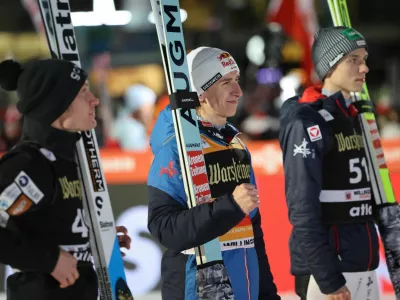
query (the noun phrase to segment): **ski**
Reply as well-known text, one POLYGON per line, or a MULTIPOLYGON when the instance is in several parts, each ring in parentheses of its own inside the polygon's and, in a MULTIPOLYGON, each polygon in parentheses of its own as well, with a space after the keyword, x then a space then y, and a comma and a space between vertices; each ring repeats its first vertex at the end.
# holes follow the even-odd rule
MULTIPOLYGON (((352 100, 359 111, 359 119, 363 133, 363 137, 367 156, 372 188, 377 210, 376 217, 379 230, 385 251, 386 260, 390 277, 394 288, 397 299, 400 299, 400 247, 398 240, 400 237, 400 212, 398 204, 395 198, 394 192, 385 158, 378 129, 374 112, 374 106, 370 99, 366 83, 364 83, 361 93, 355 92, 351 93, 352 100)), ((328 0, 329 9, 335 26, 345 26, 351 28, 351 24, 347 6, 346 0, 328 0)))
MULTIPOLYGON (((192 175, 190 171, 194 165, 206 170, 202 148, 202 142, 197 121, 196 107, 200 105, 197 94, 192 89, 186 55, 186 51, 180 13, 179 0, 151 0, 151 4, 164 67, 171 107, 183 181, 189 209, 212 200, 206 171, 202 174, 192 175)), ((219 239, 217 238, 193 249, 196 256, 197 269, 196 276, 198 296, 200 300, 211 299, 234 299, 233 292, 227 272, 223 262, 219 239)))
MULTIPOLYGON (((106 183, 100 160, 95 130, 81 132, 82 137, 77 144, 77 151, 76 160, 79 167, 79 174, 82 185, 83 203, 86 214, 85 219, 90 230, 90 244, 99 283, 99 295, 101 300, 133 299, 126 280, 123 262, 118 241, 113 213, 106 183)), ((74 29, 72 22, 69 0, 38 0, 41 15, 49 48, 52 58, 71 61, 81 68, 81 64, 74 29)))

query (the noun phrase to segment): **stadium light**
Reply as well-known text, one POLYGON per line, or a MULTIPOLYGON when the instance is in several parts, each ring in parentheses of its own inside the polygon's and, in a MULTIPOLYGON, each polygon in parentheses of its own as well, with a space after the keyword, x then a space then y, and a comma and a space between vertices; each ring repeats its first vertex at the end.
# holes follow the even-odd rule
POLYGON ((132 20, 132 15, 130 11, 122 10, 116 10, 115 5, 113 0, 93 0, 93 11, 85 12, 72 12, 71 15, 72 24, 76 27, 81 26, 98 26, 102 25, 113 26, 121 26, 126 25, 132 20))

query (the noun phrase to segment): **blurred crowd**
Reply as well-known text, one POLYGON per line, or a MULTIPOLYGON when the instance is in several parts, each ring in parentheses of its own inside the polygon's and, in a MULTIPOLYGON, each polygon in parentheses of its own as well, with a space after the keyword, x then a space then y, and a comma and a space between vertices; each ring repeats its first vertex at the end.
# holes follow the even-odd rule
MULTIPOLYGON (((98 125, 96 130, 98 142, 101 148, 111 148, 129 151, 149 151, 149 141, 153 126, 159 113, 169 102, 168 92, 164 92, 159 95, 149 87, 141 83, 136 83, 128 87, 120 97, 110 97, 107 92, 105 81, 99 80, 96 85, 92 84, 92 88, 102 102, 97 111, 98 125)), ((279 113, 282 103, 289 98, 302 92, 305 87, 301 74, 295 71, 285 75, 277 68, 259 68, 252 77, 248 75, 236 116, 228 120, 241 131, 243 139, 247 141, 263 141, 277 139, 279 134, 279 113)), ((0 152, 8 151, 20 138, 24 121, 16 108, 17 97, 16 93, 5 93, 3 90, 0 94, 0 101, 2 105, 0 111, 0 152)), ((377 118, 382 139, 400 139, 400 127, 399 108, 390 105, 392 102, 387 88, 383 87, 374 93, 377 97, 374 101, 376 105, 377 118)), ((102 73, 106 76, 106 72, 102 73)))
MULTIPOLYGON (((244 141, 258 141, 277 140, 280 130, 279 117, 280 109, 284 101, 293 96, 301 94, 308 85, 317 81, 312 71, 311 44, 316 29, 321 26, 331 26, 332 20, 326 1, 309 0, 295 1, 248 1, 228 0, 224 1, 189 0, 181 2, 190 17, 185 16, 185 45, 189 50, 202 45, 218 47, 231 53, 240 67, 243 96, 239 104, 236 116, 228 120, 240 130, 244 141)), ((148 151, 150 135, 159 112, 170 102, 165 83, 163 67, 160 63, 159 49, 154 28, 149 18, 151 9, 149 2, 142 2, 143 6, 130 6, 134 1, 125 7, 135 13, 131 25, 118 27, 106 26, 85 30, 77 28, 80 35, 79 47, 84 68, 91 74, 89 78, 91 89, 100 100, 97 115, 98 123, 96 135, 100 147, 136 151, 148 151), (120 59, 111 60, 111 55, 120 59)), ((397 84, 399 76, 400 63, 391 63, 398 55, 398 40, 394 37, 384 43, 372 34, 372 28, 363 26, 372 37, 368 39, 372 54, 368 61, 373 75, 367 78, 369 93, 376 106, 378 125, 382 139, 400 139, 400 109, 397 84)), ((16 94, 0 91, 0 153, 10 149, 20 138, 23 121, 15 106, 18 100, 16 94)), ((371 21, 372 15, 355 13, 361 8, 375 7, 374 1, 348 1, 352 14, 353 26, 379 21, 371 21)), ((388 11, 372 14, 377 18, 388 19, 388 11)), ((5 47, 14 40, 10 39, 5 41, 5 47)))

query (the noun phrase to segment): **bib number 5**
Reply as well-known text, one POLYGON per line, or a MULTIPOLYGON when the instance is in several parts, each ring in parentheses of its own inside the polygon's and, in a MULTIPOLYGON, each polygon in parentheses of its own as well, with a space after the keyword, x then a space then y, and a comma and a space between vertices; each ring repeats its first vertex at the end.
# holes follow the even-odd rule
POLYGON ((350 181, 351 184, 355 184, 360 183, 363 177, 363 169, 366 176, 368 183, 370 180, 368 171, 368 167, 364 156, 361 160, 361 162, 359 158, 354 158, 349 160, 349 169, 351 174, 350 181))

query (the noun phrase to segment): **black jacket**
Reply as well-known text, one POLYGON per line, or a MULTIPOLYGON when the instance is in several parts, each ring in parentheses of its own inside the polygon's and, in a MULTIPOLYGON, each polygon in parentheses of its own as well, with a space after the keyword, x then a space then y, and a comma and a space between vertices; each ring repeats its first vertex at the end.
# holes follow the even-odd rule
POLYGON ((87 299, 97 299, 97 281, 91 260, 91 253, 89 243, 89 231, 84 221, 84 216, 80 183, 74 158, 75 145, 79 137, 78 133, 69 133, 48 127, 44 127, 32 120, 26 119, 24 126, 24 136, 18 144, 1 158, 0 163, 0 238, 3 242, 0 248, 0 262, 21 271, 14 274, 8 278, 7 289, 10 299, 18 299, 24 295, 32 295, 32 299, 48 299, 44 295, 53 289, 54 294, 50 293, 47 297, 65 299, 75 294, 78 300, 81 295, 86 295, 87 299), (73 286, 67 289, 57 289, 58 283, 50 274, 54 269, 58 260, 61 247, 78 258, 78 270, 82 276, 73 286), (87 291, 94 297, 88 297, 87 291), (79 287, 79 291, 73 291, 79 287))
MULTIPOLYGON (((281 131, 279 139, 283 155, 286 197, 289 213, 289 219, 293 227, 290 240, 291 273, 295 275, 313 275, 322 292, 326 294, 334 292, 344 285, 345 280, 341 272, 359 272, 376 269, 379 263, 379 247, 377 234, 374 223, 370 221, 355 223, 327 224, 322 216, 320 197, 324 179, 323 168, 326 163, 325 158, 335 145, 336 141, 327 120, 331 117, 338 117, 357 118, 351 114, 340 92, 329 97, 322 95, 320 89, 312 87, 306 90, 301 98, 295 97, 288 100, 283 104, 281 111, 281 131), (309 129, 318 125, 320 130, 319 136, 312 141, 309 129), (304 140, 306 147, 300 148, 304 140), (320 110, 325 112, 326 120, 320 110)), ((348 174, 331 174, 337 178, 348 174)))

